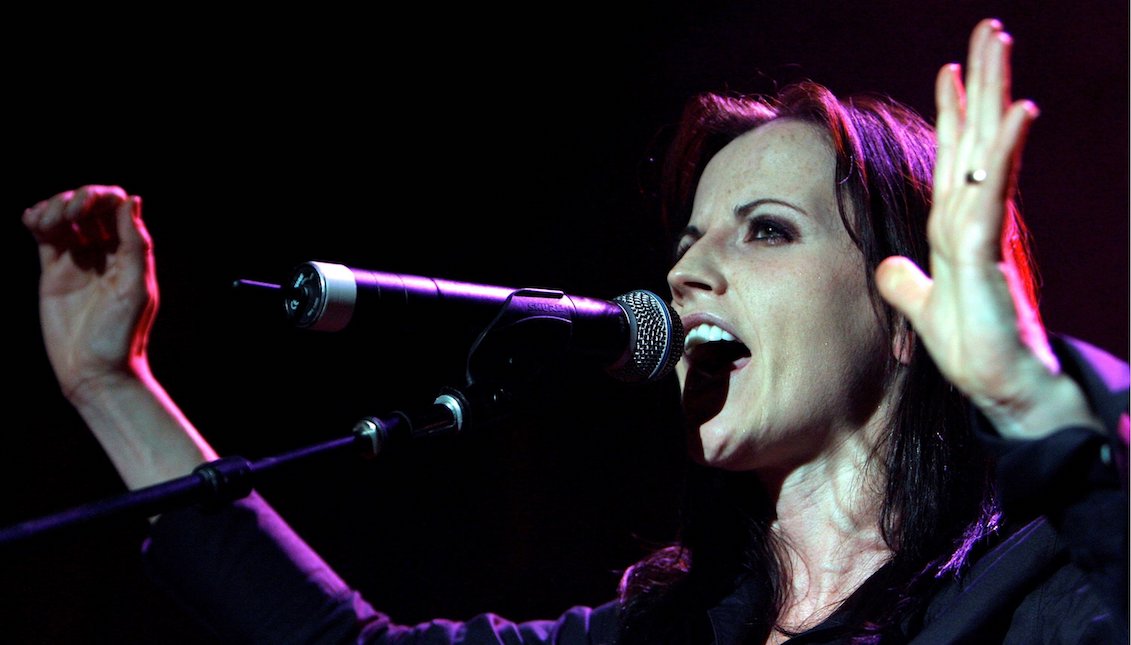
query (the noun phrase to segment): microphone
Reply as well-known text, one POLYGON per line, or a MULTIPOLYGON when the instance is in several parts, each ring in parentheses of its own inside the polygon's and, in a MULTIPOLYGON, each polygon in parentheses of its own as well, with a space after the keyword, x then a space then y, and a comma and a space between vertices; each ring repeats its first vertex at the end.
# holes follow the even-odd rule
MULTIPOLYGON (((504 314, 514 321, 551 321, 555 337, 564 327, 569 351, 596 358, 614 378, 628 382, 650 382, 662 379, 672 370, 682 354, 684 337, 682 322, 665 300, 648 290, 630 291, 610 301, 566 294, 560 291, 534 288, 523 289, 452 281, 429 277, 372 271, 328 262, 312 261, 299 264, 281 286, 286 318, 298 328, 334 332, 376 322, 382 317, 393 319, 434 316, 486 323, 504 314)), ((557 339, 546 337, 547 344, 557 339)))

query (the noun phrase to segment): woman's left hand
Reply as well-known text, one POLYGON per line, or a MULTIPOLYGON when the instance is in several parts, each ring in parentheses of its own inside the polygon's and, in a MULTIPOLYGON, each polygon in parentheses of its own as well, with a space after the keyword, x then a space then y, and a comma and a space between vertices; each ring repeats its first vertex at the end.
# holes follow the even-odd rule
POLYGON ((906 257, 889 257, 878 267, 876 279, 882 296, 910 321, 918 341, 923 343, 945 377, 969 397, 1006 438, 1039 438, 1067 425, 1099 425, 1078 386, 1061 372, 1011 251, 1010 235, 1017 233, 1008 211, 1015 188, 1021 153, 1037 108, 1029 101, 1010 98, 1010 37, 995 19, 979 22, 971 37, 964 88, 959 65, 945 65, 938 75, 936 91, 938 148, 928 235, 931 248, 929 277, 906 257))

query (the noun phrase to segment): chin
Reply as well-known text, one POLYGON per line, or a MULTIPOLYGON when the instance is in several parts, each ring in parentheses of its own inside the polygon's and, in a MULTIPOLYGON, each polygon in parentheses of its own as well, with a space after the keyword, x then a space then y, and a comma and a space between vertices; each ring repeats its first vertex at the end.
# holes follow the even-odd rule
POLYGON ((731 471, 751 470, 753 467, 750 451, 746 446, 736 446, 730 433, 713 433, 701 426, 691 430, 688 434, 688 454, 693 461, 701 465, 731 471))

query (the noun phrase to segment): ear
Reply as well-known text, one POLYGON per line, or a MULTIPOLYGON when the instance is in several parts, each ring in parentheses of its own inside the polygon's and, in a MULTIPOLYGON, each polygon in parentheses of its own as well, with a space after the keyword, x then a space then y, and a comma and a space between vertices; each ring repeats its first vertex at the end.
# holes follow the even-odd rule
POLYGON ((893 356, 901 365, 906 366, 910 364, 914 351, 916 339, 914 330, 905 318, 900 317, 900 321, 895 332, 892 337, 892 350, 893 356))

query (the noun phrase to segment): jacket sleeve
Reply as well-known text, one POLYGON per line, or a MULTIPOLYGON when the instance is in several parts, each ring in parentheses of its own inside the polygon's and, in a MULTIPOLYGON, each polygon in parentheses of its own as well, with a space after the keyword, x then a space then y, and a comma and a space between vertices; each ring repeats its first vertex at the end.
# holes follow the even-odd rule
POLYGON ((142 549, 147 573, 194 617, 214 631, 224 642, 286 644, 358 643, 387 644, 515 644, 556 643, 567 644, 614 643, 617 629, 617 604, 612 602, 594 609, 580 606, 569 609, 556 619, 515 623, 493 614, 483 614, 464 621, 436 620, 412 626, 395 624, 388 616, 376 610, 347 586, 257 493, 213 511, 190 508, 166 513, 155 524, 142 549))
POLYGON ((1053 344, 1063 369, 1082 387, 1093 409, 1105 425, 1102 433, 1086 427, 1066 427, 1040 440, 1003 440, 980 415, 975 422, 976 435, 997 457, 997 481, 999 500, 1006 515, 1017 519, 1045 516, 1067 546, 1072 561, 1084 572, 1098 591, 1112 603, 1112 608, 1125 624, 1128 617, 1128 386, 1131 374, 1126 363, 1091 345, 1068 337, 1054 337, 1053 344))

